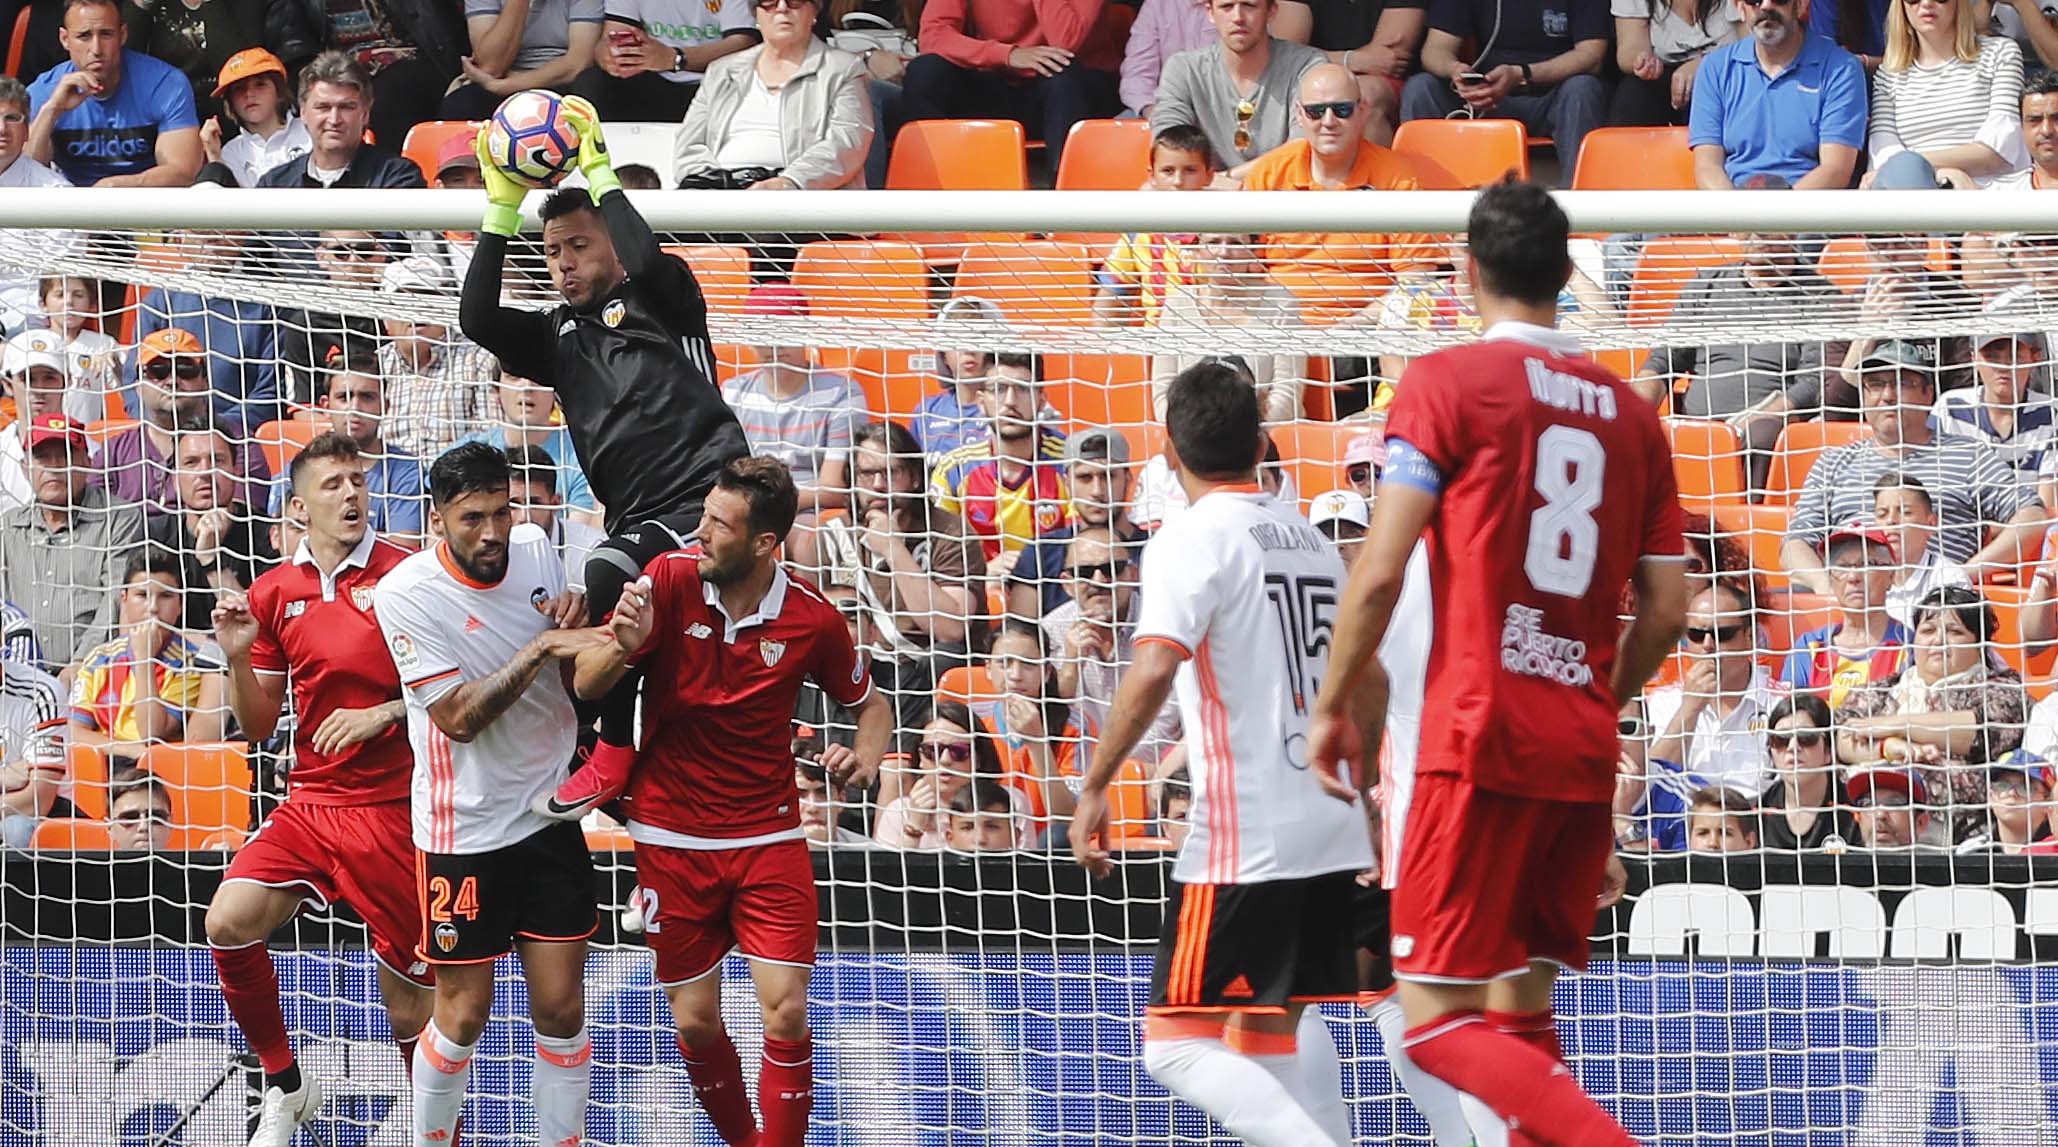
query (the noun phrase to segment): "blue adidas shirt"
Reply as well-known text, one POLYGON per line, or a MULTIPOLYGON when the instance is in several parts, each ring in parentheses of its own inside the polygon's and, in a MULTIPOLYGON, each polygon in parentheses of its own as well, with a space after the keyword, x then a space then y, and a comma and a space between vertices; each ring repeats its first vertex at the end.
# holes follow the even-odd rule
MULTIPOLYGON (((162 133, 199 127, 189 79, 180 70, 153 57, 126 49, 122 54, 122 78, 110 96, 86 99, 80 106, 58 117, 53 132, 53 165, 78 186, 89 186, 111 176, 136 174, 156 166, 156 142, 162 133)), ((29 88, 32 117, 48 103, 61 79, 78 70, 68 61, 40 75, 29 88)))

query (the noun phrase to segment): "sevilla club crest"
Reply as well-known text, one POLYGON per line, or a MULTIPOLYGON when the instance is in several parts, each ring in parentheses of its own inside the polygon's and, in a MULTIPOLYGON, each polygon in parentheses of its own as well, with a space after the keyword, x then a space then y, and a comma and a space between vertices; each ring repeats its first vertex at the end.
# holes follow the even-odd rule
POLYGON ((786 650, 786 643, 768 640, 760 640, 759 649, 764 663, 767 668, 776 667, 786 650))
POLYGON ((350 593, 352 603, 362 612, 370 612, 373 606, 375 595, 374 586, 352 586, 350 593))

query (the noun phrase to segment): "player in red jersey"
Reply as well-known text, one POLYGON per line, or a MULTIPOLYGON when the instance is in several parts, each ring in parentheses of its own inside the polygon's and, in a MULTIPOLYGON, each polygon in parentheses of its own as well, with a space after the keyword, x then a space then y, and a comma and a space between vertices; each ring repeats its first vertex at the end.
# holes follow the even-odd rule
POLYGON ((1340 604, 1329 678, 1322 684, 1310 738, 1317 773, 1347 761, 1363 794, 1374 782, 1387 681, 1374 655, 1389 626, 1411 551, 1427 529, 1434 619, 1415 792, 1403 839, 1400 883, 1393 894, 1391 953, 1408 1026, 1405 1050, 1420 1068, 1481 1100, 1511 1125, 1511 1141, 1583 1147, 1632 1146, 1631 1136, 1583 1092, 1562 1063, 1549 997, 1558 967, 1584 967, 1597 890, 1619 897, 1623 872, 1613 855, 1609 807, 1617 758, 1617 710, 1642 687, 1683 632, 1686 597, 1681 520, 1667 444, 1652 406, 1556 332, 1556 298, 1571 273, 1566 214, 1535 184, 1507 182, 1481 191, 1470 213, 1468 263, 1486 333, 1481 341, 1417 358, 1404 375, 1386 429, 1388 453, 1371 530, 1340 604), (1625 582, 1635 586, 1638 614, 1623 635, 1616 615, 1625 582))
POLYGON ((410 817, 410 783, 413 766, 398 675, 373 614, 373 588, 409 551, 376 537, 369 527, 363 466, 354 443, 338 434, 318 435, 292 462, 289 516, 306 518, 306 537, 283 564, 259 577, 246 595, 226 592, 213 614, 215 635, 229 663, 229 700, 243 733, 253 742, 272 735, 290 686, 298 721, 287 797, 235 856, 206 914, 205 926, 227 1005, 266 1074, 263 1107, 251 1147, 285 1147, 321 1104, 321 1083, 299 1071, 286 1029, 267 938, 306 905, 322 909, 346 901, 366 923, 379 964, 379 987, 405 1063, 431 1011, 433 976, 412 949, 419 930, 410 817))
POLYGON ((855 748, 830 747, 819 757, 836 784, 870 782, 891 736, 892 707, 875 689, 840 613, 813 586, 788 575, 775 558, 797 512, 797 493, 785 465, 771 458, 745 458, 728 462, 705 500, 696 549, 661 554, 622 595, 612 619, 615 640, 579 656, 574 686, 581 697, 602 697, 634 664, 646 672, 643 743, 626 798, 648 942, 677 1023, 680 1048, 702 1107, 726 1143, 802 1147, 811 1103, 812 1069, 805 993, 816 946, 818 911, 810 854, 800 826, 791 743, 792 718, 804 678, 856 713, 855 748), (759 1087, 762 1136, 745 1095, 740 1063, 721 1021, 720 964, 732 947, 749 958, 766 1029, 759 1087))

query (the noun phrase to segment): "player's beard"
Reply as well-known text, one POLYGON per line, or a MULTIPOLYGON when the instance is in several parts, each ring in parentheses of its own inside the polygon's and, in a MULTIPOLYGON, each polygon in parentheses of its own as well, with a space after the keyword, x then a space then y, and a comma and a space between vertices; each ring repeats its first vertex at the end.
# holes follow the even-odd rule
POLYGON ((711 551, 706 551, 700 561, 696 571, 705 583, 717 586, 729 585, 741 579, 748 573, 749 563, 747 556, 731 556, 726 558, 711 551))
POLYGON ((491 550, 481 547, 469 555, 460 555, 453 546, 449 551, 453 560, 472 581, 488 585, 498 584, 505 576, 508 568, 508 549, 503 545, 491 550))

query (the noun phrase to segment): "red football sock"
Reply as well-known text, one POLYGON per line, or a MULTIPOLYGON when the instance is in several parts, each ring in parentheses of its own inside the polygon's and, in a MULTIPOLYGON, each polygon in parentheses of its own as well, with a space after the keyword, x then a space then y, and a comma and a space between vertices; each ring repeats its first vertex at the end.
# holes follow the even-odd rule
POLYGON ((1567 1068, 1521 1038, 1495 1029, 1476 1011, 1454 1012, 1409 1030, 1404 1043, 1409 1056, 1425 1071, 1486 1103, 1517 1133, 1544 1147, 1638 1147, 1636 1140, 1584 1092, 1567 1068))
POLYGON ((691 1049, 682 1038, 678 1043, 696 1098, 724 1141, 733 1147, 751 1142, 757 1135, 757 1127, 745 1088, 740 1061, 732 1043, 725 1033, 691 1049))
POLYGON ((226 1005, 267 1075, 275 1075, 295 1067, 295 1058, 283 1017, 275 969, 266 944, 261 942, 233 949, 211 948, 226 1005))
POLYGON ((408 1079, 412 1079, 413 1062, 415 1055, 415 1051, 419 1038, 419 1032, 417 1035, 406 1037, 395 1037, 395 1041, 403 1060, 404 1071, 408 1079))
POLYGON ((765 1038, 759 1085, 759 1105, 764 1115, 764 1147, 803 1147, 812 1103, 812 1064, 810 1039, 804 1034, 802 1039, 793 1041, 765 1038))
POLYGON ((1523 1013, 1488 1010, 1482 1015, 1487 1023, 1501 1032, 1516 1037, 1559 1062, 1565 1062, 1554 1014, 1549 1011, 1523 1013))
POLYGON ((595 745, 582 769, 595 771, 597 777, 606 779, 607 787, 619 790, 626 787, 637 758, 637 751, 633 744, 616 744, 603 741, 595 745))

